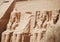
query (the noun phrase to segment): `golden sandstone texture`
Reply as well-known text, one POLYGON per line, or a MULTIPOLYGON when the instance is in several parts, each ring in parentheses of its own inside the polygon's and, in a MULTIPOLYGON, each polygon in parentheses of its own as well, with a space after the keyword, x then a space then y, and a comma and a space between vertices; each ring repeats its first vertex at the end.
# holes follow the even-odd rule
POLYGON ((36 11, 35 15, 34 13, 33 15, 32 12, 28 12, 22 13, 20 12, 16 9, 14 9, 11 13, 11 15, 9 21, 7 25, 6 31, 5 31, 2 33, 1 42, 60 42, 60 10, 56 10, 46 11, 47 10, 43 11, 36 11))

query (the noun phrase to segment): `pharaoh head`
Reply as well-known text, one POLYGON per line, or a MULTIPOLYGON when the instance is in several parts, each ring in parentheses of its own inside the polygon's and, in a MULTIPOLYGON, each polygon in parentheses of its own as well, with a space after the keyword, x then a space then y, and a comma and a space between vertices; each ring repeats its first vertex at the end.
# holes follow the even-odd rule
POLYGON ((56 24, 58 22, 59 18, 59 14, 58 10, 55 10, 53 16, 52 15, 53 21, 53 23, 56 24))

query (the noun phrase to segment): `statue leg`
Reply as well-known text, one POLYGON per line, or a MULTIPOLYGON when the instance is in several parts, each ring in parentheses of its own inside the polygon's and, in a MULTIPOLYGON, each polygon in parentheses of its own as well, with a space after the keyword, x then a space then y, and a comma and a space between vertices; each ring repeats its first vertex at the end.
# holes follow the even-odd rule
POLYGON ((17 42, 22 42, 22 34, 17 34, 16 41, 17 42))
POLYGON ((34 32, 30 38, 30 42, 36 42, 36 38, 37 40, 36 35, 34 32))
POLYGON ((12 42, 16 42, 16 39, 17 35, 14 31, 12 38, 12 42))
POLYGON ((12 33, 13 32, 7 32, 6 35, 5 42, 10 42, 11 41, 12 33))
POLYGON ((37 40, 37 42, 40 42, 41 38, 40 40, 41 36, 41 33, 38 33, 37 40))
POLYGON ((31 34, 30 41, 31 42, 33 42, 33 36, 31 34))
POLYGON ((1 42, 5 42, 6 35, 4 31, 2 34, 1 42))
POLYGON ((21 42, 22 38, 22 35, 20 33, 16 32, 14 32, 13 35, 12 42, 21 42))

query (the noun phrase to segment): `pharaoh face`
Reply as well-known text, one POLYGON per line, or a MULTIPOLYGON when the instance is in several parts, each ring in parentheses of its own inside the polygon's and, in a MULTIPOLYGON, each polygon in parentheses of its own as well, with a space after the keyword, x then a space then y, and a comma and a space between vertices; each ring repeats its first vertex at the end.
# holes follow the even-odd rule
POLYGON ((42 19, 42 21, 46 21, 47 17, 46 11, 45 11, 41 14, 43 14, 42 19))
POLYGON ((42 22, 45 15, 46 15, 44 11, 39 12, 41 13, 40 15, 40 19, 42 22))
POLYGON ((52 17, 53 17, 53 23, 56 24, 59 18, 59 14, 58 11, 55 11, 55 15, 54 13, 52 17))
POLYGON ((17 23, 20 22, 21 12, 16 12, 15 14, 17 21, 16 20, 17 23))
POLYGON ((38 19, 40 18, 40 11, 36 11, 37 20, 38 19))

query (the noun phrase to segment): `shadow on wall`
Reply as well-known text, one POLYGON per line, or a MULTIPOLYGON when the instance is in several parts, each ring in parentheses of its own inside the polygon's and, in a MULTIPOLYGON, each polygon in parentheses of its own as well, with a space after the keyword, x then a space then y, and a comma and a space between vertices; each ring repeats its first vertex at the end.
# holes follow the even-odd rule
POLYGON ((15 2, 13 2, 4 15, 0 20, 0 42, 1 42, 1 38, 2 32, 6 30, 6 27, 9 20, 10 16, 11 13, 14 8, 15 2))

